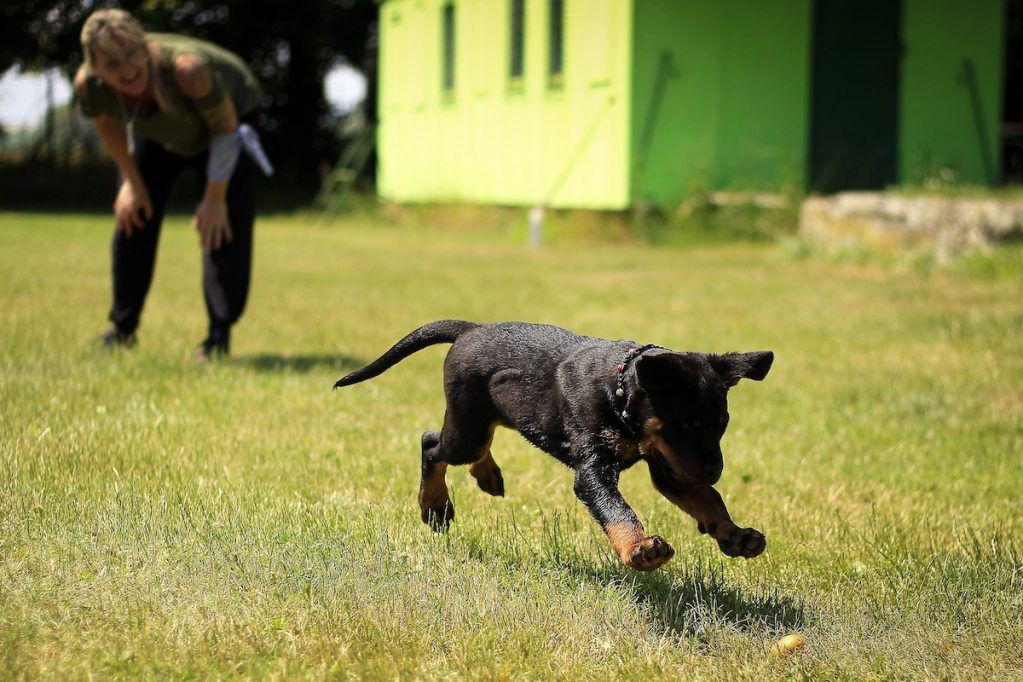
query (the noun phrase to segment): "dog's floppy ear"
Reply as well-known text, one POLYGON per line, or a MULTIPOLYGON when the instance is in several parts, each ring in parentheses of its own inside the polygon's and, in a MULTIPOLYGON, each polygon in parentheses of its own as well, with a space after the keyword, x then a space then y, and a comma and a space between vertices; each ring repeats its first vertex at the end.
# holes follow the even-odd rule
POLYGON ((654 392, 670 390, 677 390, 683 385, 690 382, 694 377, 693 373, 687 370, 683 357, 676 353, 671 352, 640 356, 636 363, 636 372, 640 386, 648 392, 654 392))
POLYGON ((745 353, 727 353, 723 355, 713 355, 709 357, 710 364, 725 381, 726 385, 730 387, 735 385, 741 379, 763 380, 773 364, 774 355, 772 351, 758 351, 745 353))

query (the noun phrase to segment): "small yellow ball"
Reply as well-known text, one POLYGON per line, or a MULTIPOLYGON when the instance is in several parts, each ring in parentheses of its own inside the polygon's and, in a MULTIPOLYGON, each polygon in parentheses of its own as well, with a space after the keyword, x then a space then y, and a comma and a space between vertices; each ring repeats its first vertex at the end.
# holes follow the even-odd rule
POLYGON ((791 634, 783 637, 772 647, 771 652, 774 657, 785 657, 793 655, 805 646, 806 642, 805 638, 799 634, 791 634))

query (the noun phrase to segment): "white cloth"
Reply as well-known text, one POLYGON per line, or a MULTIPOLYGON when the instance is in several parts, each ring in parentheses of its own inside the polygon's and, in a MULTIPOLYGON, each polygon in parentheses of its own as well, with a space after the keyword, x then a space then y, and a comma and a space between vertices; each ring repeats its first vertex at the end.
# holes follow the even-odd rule
POLYGON ((229 180, 235 169, 239 155, 243 148, 267 177, 273 175, 273 169, 260 143, 258 132, 250 124, 242 123, 232 132, 211 135, 209 158, 207 166, 207 176, 209 180, 217 182, 229 180))

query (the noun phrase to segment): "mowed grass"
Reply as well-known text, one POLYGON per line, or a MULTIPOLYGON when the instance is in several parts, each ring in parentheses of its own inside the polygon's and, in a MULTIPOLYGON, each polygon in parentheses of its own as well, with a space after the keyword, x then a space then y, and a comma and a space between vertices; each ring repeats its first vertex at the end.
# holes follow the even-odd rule
POLYGON ((1023 275, 1018 251, 940 269, 863 259, 840 261, 769 243, 653 248, 634 243, 563 238, 530 250, 522 232, 406 225, 361 216, 323 226, 299 217, 265 218, 258 224, 254 286, 228 361, 197 366, 189 354, 204 332, 198 248, 185 216, 168 221, 137 349, 110 353, 95 348, 109 302, 109 217, 0 214, 0 670, 13 679, 201 678, 416 679, 1019 679, 1023 665, 1023 275), (489 498, 460 467, 447 476, 459 515, 447 535, 434 535, 418 519, 419 436, 441 424, 443 345, 424 350, 373 381, 335 392, 331 384, 425 321, 447 317, 548 322, 590 334, 690 350, 775 350, 776 363, 764 383, 745 382, 732 391, 721 491, 736 521, 765 531, 769 550, 752 561, 728 559, 652 487, 643 464, 622 475, 622 490, 650 531, 668 538, 678 553, 661 571, 641 575, 622 567, 572 491, 572 473, 507 430, 498 432, 493 449, 507 484, 507 498, 489 498), (803 633, 807 646, 791 658, 775 659, 767 651, 783 634, 803 633))

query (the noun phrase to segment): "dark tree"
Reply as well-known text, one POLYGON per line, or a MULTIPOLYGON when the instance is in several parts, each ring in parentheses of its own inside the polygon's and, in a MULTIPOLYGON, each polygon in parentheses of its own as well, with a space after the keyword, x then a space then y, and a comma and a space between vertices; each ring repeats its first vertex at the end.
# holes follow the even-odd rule
POLYGON ((323 87, 324 76, 342 60, 362 71, 371 82, 375 79, 376 24, 379 11, 376 0, 268 0, 258 3, 242 0, 207 2, 164 0, 130 0, 120 3, 73 0, 25 0, 3 3, 0 12, 0 74, 15 65, 29 70, 58 67, 71 76, 82 61, 79 37, 82 24, 94 8, 118 5, 135 14, 148 31, 183 33, 215 42, 244 57, 268 93, 259 115, 266 146, 278 169, 278 181, 311 195, 319 182, 318 167, 323 160, 332 160, 336 154, 323 87))

